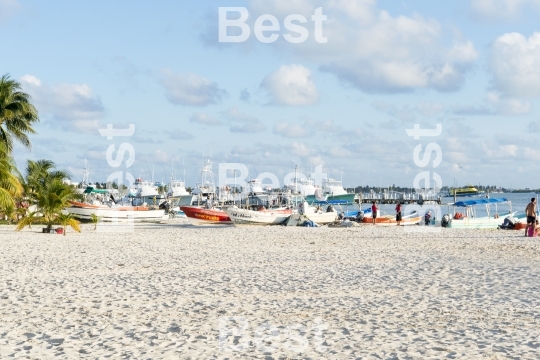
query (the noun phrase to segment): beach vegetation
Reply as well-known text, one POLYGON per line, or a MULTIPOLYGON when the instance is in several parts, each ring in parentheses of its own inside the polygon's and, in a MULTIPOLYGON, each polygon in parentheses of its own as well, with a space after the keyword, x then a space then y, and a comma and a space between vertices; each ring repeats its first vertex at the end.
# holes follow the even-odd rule
POLYGON ((8 154, 13 151, 14 142, 17 141, 30 150, 31 144, 28 135, 37 133, 31 125, 39 121, 38 113, 35 107, 30 102, 31 96, 23 92, 20 83, 10 78, 9 75, 3 75, 0 79, 0 142, 6 147, 8 154))
POLYGON ((0 208, 8 208, 15 207, 16 204, 14 199, 21 196, 23 192, 23 188, 19 180, 19 174, 16 168, 15 162, 9 152, 6 144, 0 141, 0 208))
POLYGON ((92 213, 91 216, 91 221, 94 225, 94 230, 97 230, 97 225, 101 219, 101 217, 94 213, 92 213))
POLYGON ((66 236, 66 230, 69 225, 74 231, 81 232, 80 227, 80 222, 74 218, 73 214, 62 212, 58 214, 57 219, 56 219, 63 229, 63 235, 66 236))
MULTIPOLYGON (((78 195, 74 187, 63 182, 63 180, 53 176, 45 176, 46 181, 42 181, 43 179, 38 179, 39 186, 35 187, 29 197, 29 201, 37 207, 34 216, 26 216, 19 221, 17 230, 20 230, 27 226, 34 224, 41 224, 46 225, 47 231, 50 231, 54 225, 59 223, 63 219, 62 215, 65 207, 69 206, 69 201, 78 199, 78 195)), ((67 223, 77 231, 73 226, 74 222, 67 223)), ((48 172, 55 174, 55 169, 48 172)), ((29 185, 29 180, 27 177, 26 184, 29 185)))

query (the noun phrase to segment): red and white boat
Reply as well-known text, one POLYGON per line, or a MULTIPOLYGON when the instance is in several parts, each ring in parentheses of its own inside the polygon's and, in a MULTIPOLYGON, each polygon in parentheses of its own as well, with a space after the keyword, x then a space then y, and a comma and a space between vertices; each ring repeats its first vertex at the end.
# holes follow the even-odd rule
POLYGON ((215 209, 209 209, 200 207, 190 206, 181 206, 180 210, 184 212, 189 221, 194 225, 228 225, 233 223, 228 215, 223 210, 215 209))
POLYGON ((168 219, 168 216, 163 209, 152 209, 146 206, 102 205, 104 204, 95 205, 71 201, 69 206, 65 210, 81 220, 92 220, 92 213, 99 217, 101 221, 108 222, 160 222, 168 219))

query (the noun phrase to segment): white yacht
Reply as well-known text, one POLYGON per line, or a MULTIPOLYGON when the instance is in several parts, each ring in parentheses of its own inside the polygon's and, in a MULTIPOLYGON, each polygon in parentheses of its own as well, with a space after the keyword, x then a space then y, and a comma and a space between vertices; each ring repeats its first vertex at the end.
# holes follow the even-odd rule
POLYGON ((179 180, 175 180, 172 178, 169 186, 168 193, 169 197, 176 198, 191 195, 186 189, 184 181, 179 180))
POLYGON ((138 177, 129 189, 129 195, 133 197, 137 197, 142 199, 144 201, 152 200, 154 197, 158 198, 159 196, 158 187, 151 181, 145 181, 138 177))
POLYGON ((193 190, 191 195, 194 195, 194 200, 203 201, 209 196, 213 199, 216 199, 216 187, 214 179, 212 165, 211 160, 207 159, 202 168, 201 173, 201 180, 193 190))
POLYGON ((303 196, 307 196, 314 195, 316 190, 316 186, 314 185, 314 181, 309 178, 307 179, 304 178, 300 179, 294 178, 296 179, 292 179, 292 181, 290 184, 286 185, 287 189, 291 190, 291 192, 295 193, 300 194, 303 196))

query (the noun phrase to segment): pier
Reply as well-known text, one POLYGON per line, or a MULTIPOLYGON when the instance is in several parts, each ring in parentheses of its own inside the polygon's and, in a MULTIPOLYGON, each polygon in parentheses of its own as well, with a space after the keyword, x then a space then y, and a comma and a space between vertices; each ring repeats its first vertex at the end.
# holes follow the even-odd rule
POLYGON ((390 191, 385 191, 381 193, 370 192, 372 193, 358 193, 355 198, 355 202, 360 204, 371 203, 374 201, 379 204, 394 204, 399 201, 403 204, 442 204, 442 199, 440 194, 430 193, 423 194, 417 193, 405 193, 390 191))

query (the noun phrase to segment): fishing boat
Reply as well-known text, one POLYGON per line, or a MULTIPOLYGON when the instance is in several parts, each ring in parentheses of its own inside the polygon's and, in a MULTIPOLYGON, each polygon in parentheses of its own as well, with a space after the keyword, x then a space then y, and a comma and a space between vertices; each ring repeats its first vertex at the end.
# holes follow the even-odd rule
POLYGON ((355 199, 356 195, 355 193, 349 193, 344 189, 342 185, 342 181, 337 180, 329 178, 331 179, 326 179, 323 183, 322 196, 315 191, 314 195, 307 196, 306 201, 311 204, 321 200, 328 201, 344 201, 348 203, 353 203, 355 199))
POLYGON ((482 198, 482 199, 461 201, 450 205, 454 210, 449 214, 450 216, 448 227, 451 228, 465 228, 484 229, 491 228, 495 229, 504 222, 504 217, 511 215, 515 218, 520 217, 516 212, 512 212, 511 203, 507 198, 482 198), (477 212, 479 206, 485 207, 486 216, 478 217, 477 212), (509 211, 499 212, 499 205, 504 204, 509 206, 509 211), (494 211, 492 211, 491 206, 495 207, 494 211))
POLYGON ((198 206, 181 206, 180 209, 185 215, 192 224, 197 226, 202 225, 229 225, 233 223, 228 215, 223 210, 219 209, 211 209, 205 208, 198 206))
POLYGON ((70 206, 64 209, 69 213, 73 214, 77 218, 83 220, 91 220, 93 214, 99 217, 101 221, 108 222, 160 222, 168 218, 163 209, 155 207, 141 206, 134 206, 130 203, 123 200, 116 201, 112 191, 105 189, 97 189, 90 186, 85 190, 85 202, 69 201, 70 206))
POLYGON ((170 199, 174 201, 175 204, 182 206, 191 205, 193 201, 194 197, 191 193, 187 191, 185 186, 185 182, 180 180, 175 180, 174 177, 171 177, 171 181, 169 185, 168 192, 167 194, 170 199))
POLYGON ((286 219, 292 215, 293 209, 287 208, 267 209, 261 206, 258 210, 242 209, 235 206, 223 210, 235 224, 250 225, 275 225, 282 224, 286 219))
POLYGON ((334 207, 329 204, 327 206, 321 205, 314 206, 309 204, 307 201, 305 201, 298 204, 298 208, 296 212, 292 214, 287 222, 288 226, 300 224, 304 219, 310 220, 315 223, 321 225, 328 224, 333 222, 338 218, 338 214, 334 207))
MULTIPOLYGON (((378 226, 397 226, 396 215, 381 215, 379 210, 378 215, 375 219, 375 224, 378 226)), ((422 216, 416 212, 408 215, 402 216, 402 220, 400 221, 400 225, 404 226, 415 225, 419 224, 422 220, 422 216)), ((362 219, 362 223, 367 224, 373 224, 373 217, 370 209, 365 211, 364 216, 362 219)))
POLYGON ((77 194, 83 194, 87 187, 90 186, 90 181, 87 161, 86 158, 84 162, 83 174, 81 182, 77 185, 75 190, 77 194))

